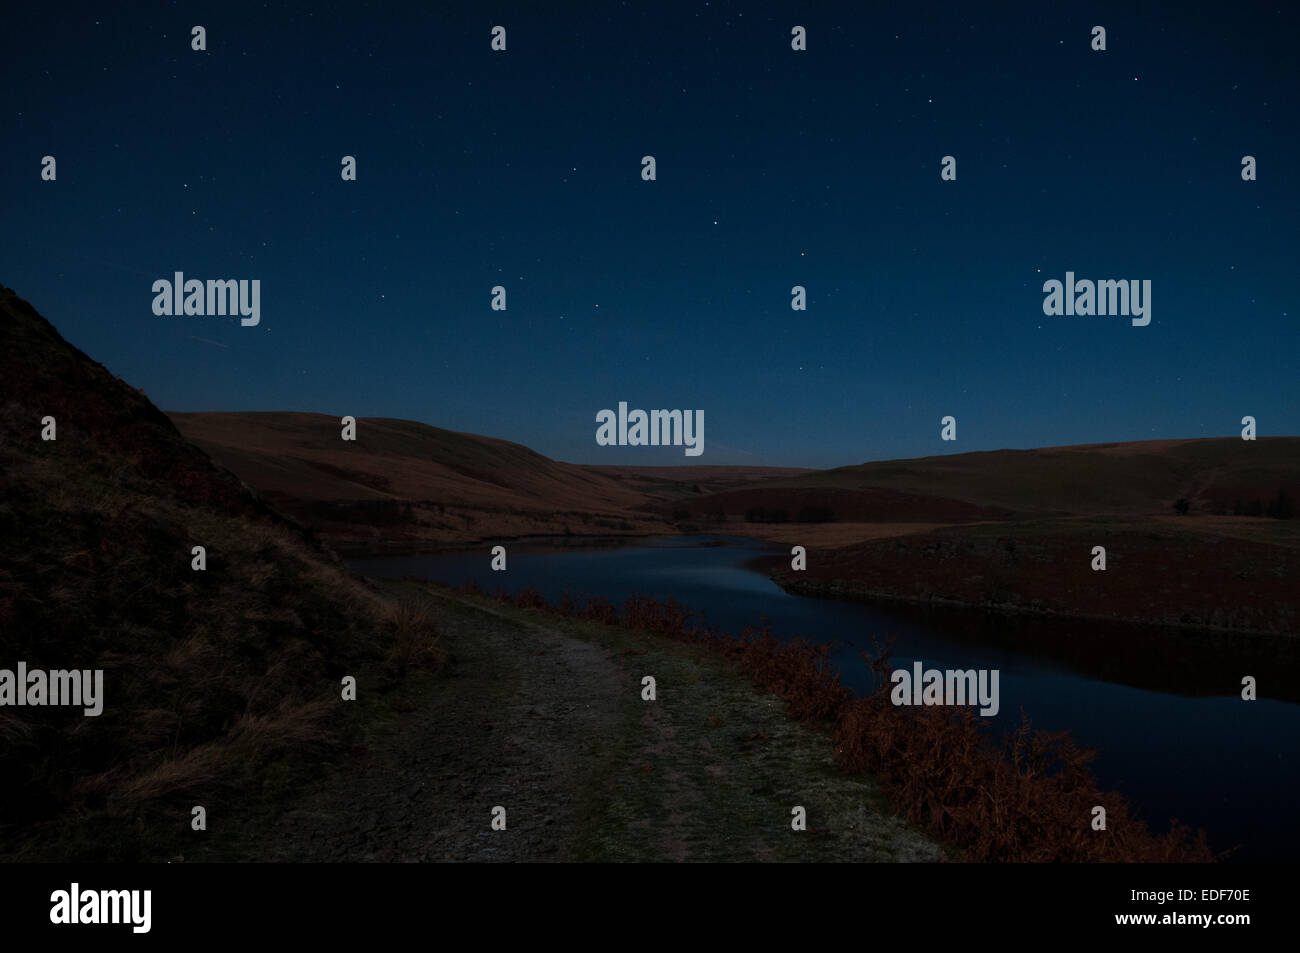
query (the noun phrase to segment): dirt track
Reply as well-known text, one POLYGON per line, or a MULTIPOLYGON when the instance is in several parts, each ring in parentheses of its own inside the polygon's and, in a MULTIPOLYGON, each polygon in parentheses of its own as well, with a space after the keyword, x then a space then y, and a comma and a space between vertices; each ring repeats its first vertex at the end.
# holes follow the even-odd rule
POLYGON ((776 699, 757 693, 716 659, 690 647, 605 627, 537 616, 489 603, 435 595, 437 622, 453 656, 447 668, 401 699, 375 699, 376 717, 367 744, 279 818, 277 831, 261 839, 256 859, 296 861, 793 860, 936 860, 940 848, 884 809, 870 781, 842 776, 830 765, 830 740, 788 720, 776 699), (649 673, 658 679, 657 701, 641 700, 641 677, 649 673), (789 824, 794 804, 807 808, 808 831, 794 832, 789 824), (491 810, 500 804, 507 810, 507 830, 491 830, 491 810))

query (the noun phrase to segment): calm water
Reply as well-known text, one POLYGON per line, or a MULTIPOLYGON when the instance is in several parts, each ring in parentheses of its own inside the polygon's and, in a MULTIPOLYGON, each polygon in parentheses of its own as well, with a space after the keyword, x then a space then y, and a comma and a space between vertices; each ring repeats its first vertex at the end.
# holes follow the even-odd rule
POLYGON ((998 669, 1001 710, 993 720, 1003 728, 1015 725, 1022 707, 1037 728, 1070 730, 1079 742, 1100 752, 1092 768, 1105 788, 1123 792, 1155 830, 1166 830, 1171 816, 1206 830, 1215 851, 1240 843, 1235 861, 1293 860, 1300 845, 1300 828, 1294 805, 1300 774, 1296 750, 1300 732, 1300 660, 1294 640, 1240 639, 992 615, 974 610, 928 610, 813 599, 788 594, 747 564, 758 556, 784 551, 752 540, 726 537, 672 537, 624 548, 529 552, 509 546, 508 572, 491 572, 487 546, 481 553, 354 558, 353 569, 377 576, 416 576, 454 585, 473 580, 488 591, 536 586, 551 600, 565 592, 603 596, 618 604, 632 592, 676 600, 693 611, 697 621, 736 633, 766 616, 774 635, 837 642, 835 657, 845 683, 862 692, 870 678, 858 652, 872 649, 872 638, 894 638, 893 665, 899 669, 919 659, 927 668, 998 669), (1239 698, 1241 676, 1254 675, 1261 699, 1248 704, 1239 698))

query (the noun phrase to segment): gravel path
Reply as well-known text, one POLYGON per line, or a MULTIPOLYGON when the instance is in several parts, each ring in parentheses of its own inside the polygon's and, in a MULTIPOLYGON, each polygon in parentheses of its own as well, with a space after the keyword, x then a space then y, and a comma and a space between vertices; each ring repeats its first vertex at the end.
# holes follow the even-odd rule
POLYGON ((436 622, 452 655, 446 668, 399 698, 375 693, 363 718, 373 719, 369 741, 284 813, 241 854, 275 861, 372 862, 626 860, 929 861, 943 858, 938 846, 887 810, 869 779, 846 777, 831 765, 829 738, 791 722, 779 701, 754 690, 712 655, 645 635, 534 615, 488 602, 433 594, 436 622), (655 674, 659 699, 648 703, 640 698, 642 675, 655 674), (807 808, 807 831, 794 833, 790 826, 792 804, 807 808), (492 830, 492 809, 506 807, 506 831, 492 830))
POLYGON ((600 647, 562 635, 539 624, 511 620, 487 606, 469 610, 444 601, 439 607, 437 624, 456 633, 452 660, 442 678, 424 694, 407 696, 413 710, 402 715, 399 730, 383 745, 357 757, 354 785, 319 791, 285 816, 281 859, 312 861, 501 861, 562 859, 566 832, 575 828, 572 791, 584 783, 584 756, 610 731, 622 687, 618 669, 600 647), (492 808, 506 807, 506 833, 491 830, 492 808))

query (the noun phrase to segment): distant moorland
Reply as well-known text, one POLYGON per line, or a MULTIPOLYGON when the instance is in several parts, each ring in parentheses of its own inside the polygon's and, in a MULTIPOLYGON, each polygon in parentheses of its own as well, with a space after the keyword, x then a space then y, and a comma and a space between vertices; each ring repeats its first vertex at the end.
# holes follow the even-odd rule
POLYGON ((763 538, 808 549, 807 570, 793 571, 787 559, 772 560, 769 570, 780 584, 803 594, 953 604, 1149 623, 1294 634, 1300 605, 1300 522, 1290 517, 1300 494, 1300 437, 1168 440, 970 453, 871 463, 822 471, 710 466, 642 467, 586 466, 555 462, 520 445, 405 421, 361 418, 355 443, 340 440, 339 420, 320 414, 270 413, 172 413, 180 432, 272 502, 343 552, 419 551, 518 540, 576 542, 595 537, 710 532, 763 538), (1095 546, 1106 548, 1106 571, 1093 570, 1095 546))

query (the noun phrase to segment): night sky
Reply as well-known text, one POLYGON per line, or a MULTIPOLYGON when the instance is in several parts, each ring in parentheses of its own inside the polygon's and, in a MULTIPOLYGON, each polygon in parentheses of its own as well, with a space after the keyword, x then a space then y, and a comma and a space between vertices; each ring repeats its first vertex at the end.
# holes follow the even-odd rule
POLYGON ((11 5, 0 38, 5 80, 0 86, 0 280, 33 303, 70 340, 168 410, 287 410, 406 418, 517 441, 555 458, 586 463, 736 463, 819 466, 963 451, 1177 437, 1237 436, 1242 415, 1257 417, 1260 437, 1300 434, 1296 381, 1300 199, 1296 52, 1300 21, 1295 4, 1141 4, 999 5, 858 3, 604 3, 312 4, 314 13, 280 4, 11 5), (704 410, 705 453, 596 446, 596 413, 623 400, 632 407, 704 410), (237 317, 154 315, 152 282, 178 271, 197 279, 261 279, 261 324, 242 328, 237 317), (1070 272, 1087 279, 1150 279, 1152 323, 1136 328, 1124 316, 1044 316, 1042 283, 1070 272), (957 417, 957 442, 940 441, 940 417, 957 417), (490 288, 505 285, 509 310, 490 310, 490 288), (808 28, 807 52, 790 50, 793 25, 808 28), (807 287, 808 311, 790 310, 793 285, 807 287), (357 181, 341 181, 342 156, 357 156, 357 181), (1242 181, 1242 156, 1256 156, 1259 181, 1242 181), (957 158, 957 181, 940 181, 942 156, 957 158), (507 27, 507 52, 489 49, 495 24, 507 27), (657 158, 657 181, 641 181, 641 156, 657 158), (190 50, 193 25, 207 28, 207 52, 190 50), (41 181, 42 156, 57 158, 57 181, 41 181), (1092 26, 1107 28, 1107 51, 1090 49, 1092 26))

